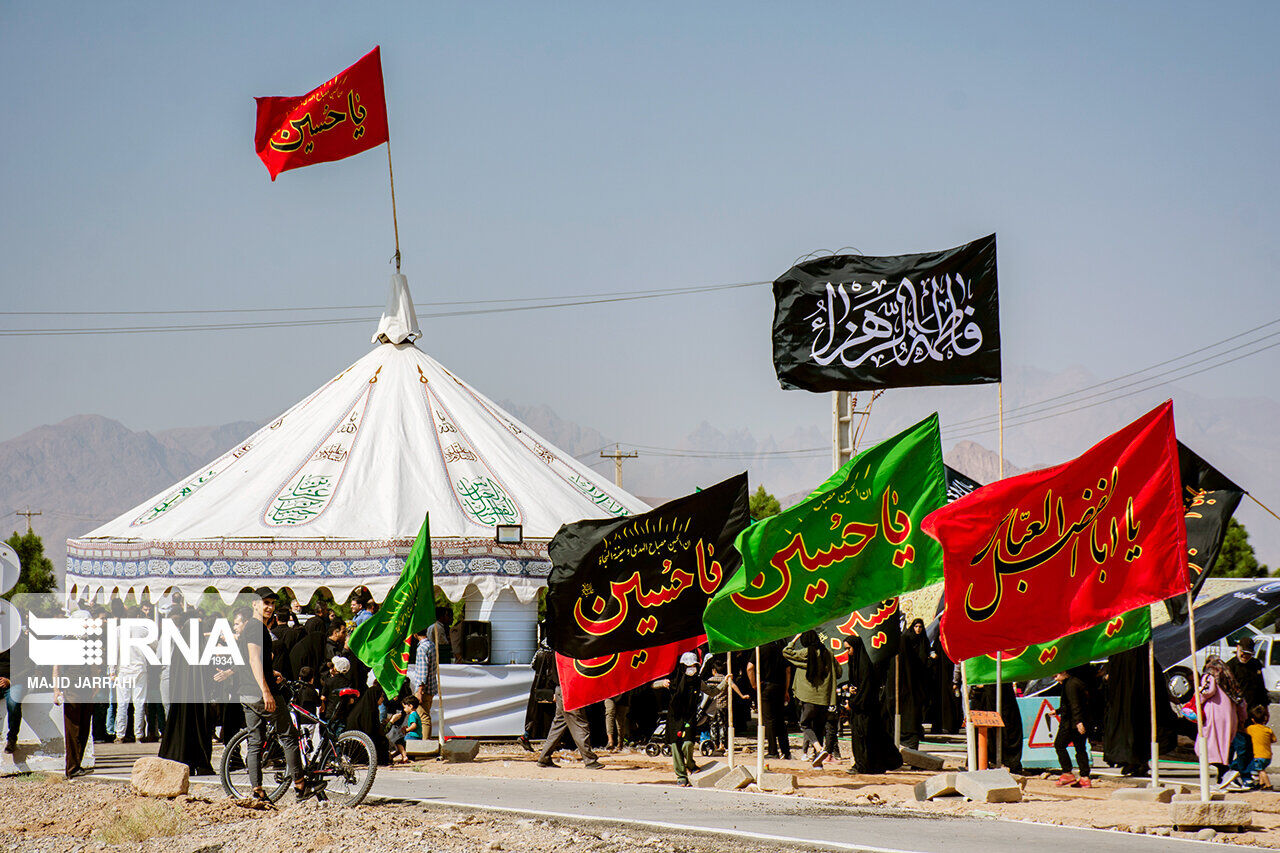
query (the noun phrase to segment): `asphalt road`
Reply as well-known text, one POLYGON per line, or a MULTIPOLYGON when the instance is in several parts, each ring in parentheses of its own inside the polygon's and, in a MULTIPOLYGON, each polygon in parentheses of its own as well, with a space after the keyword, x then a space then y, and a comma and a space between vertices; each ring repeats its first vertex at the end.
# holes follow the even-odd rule
MULTIPOLYGON (((762 847, 812 848, 873 853, 991 853, 1008 850, 1066 850, 1096 853, 1142 853, 1146 851, 1191 851, 1208 849, 1205 842, 995 819, 920 814, 901 809, 849 806, 790 796, 678 788, 671 785, 449 776, 380 767, 371 797, 550 818, 581 820, 633 826, 660 834, 717 833, 760 842, 762 847)), ((128 745, 103 747, 95 777, 127 780, 134 758, 156 752, 153 745, 128 745)), ((192 782, 217 785, 215 777, 196 777, 192 782)))
POLYGON ((1124 833, 1059 827, 994 819, 924 816, 903 810, 832 805, 794 797, 686 789, 663 785, 449 777, 400 770, 380 773, 372 792, 377 796, 454 807, 470 807, 541 816, 593 820, 665 828, 667 832, 722 832, 746 839, 774 840, 785 845, 809 845, 834 850, 927 853, 990 853, 1002 850, 1086 850, 1097 853, 1204 849, 1205 843, 1124 833))

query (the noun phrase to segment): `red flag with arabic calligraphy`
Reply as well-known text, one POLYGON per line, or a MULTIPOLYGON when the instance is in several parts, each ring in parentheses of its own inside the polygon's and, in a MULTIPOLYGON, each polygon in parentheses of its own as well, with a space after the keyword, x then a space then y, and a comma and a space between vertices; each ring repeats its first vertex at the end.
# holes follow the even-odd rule
POLYGON ((280 172, 314 164, 342 159, 388 142, 389 134, 379 47, 375 48, 357 62, 330 80, 303 96, 257 98, 256 150, 274 180, 280 172))
POLYGON ((625 652, 587 660, 577 660, 557 654, 556 659, 565 710, 569 711, 611 698, 631 689, 665 677, 674 669, 682 653, 695 650, 706 642, 705 634, 652 648, 625 652))
POLYGON ((993 483, 930 514, 922 525, 943 546, 945 595, 949 605, 942 615, 941 634, 947 652, 954 661, 1053 640, 1098 624, 1117 614, 1187 591, 1186 540, 1172 402, 1168 401, 1067 463, 993 483))

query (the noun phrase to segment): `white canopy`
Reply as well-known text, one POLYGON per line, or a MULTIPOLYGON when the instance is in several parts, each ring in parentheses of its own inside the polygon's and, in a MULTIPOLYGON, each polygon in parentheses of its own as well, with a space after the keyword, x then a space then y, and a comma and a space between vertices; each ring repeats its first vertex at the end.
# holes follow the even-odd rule
POLYGON ((165 491, 68 545, 67 585, 80 595, 127 588, 147 589, 153 597, 173 586, 192 596, 212 586, 227 600, 247 586, 287 587, 305 601, 321 586, 340 596, 363 584, 380 597, 391 588, 426 514, 430 512, 435 582, 455 601, 473 584, 486 599, 509 587, 524 603, 533 599, 549 572, 546 544, 564 522, 646 511, 645 505, 551 445, 412 344, 418 325, 403 277, 397 275, 372 351, 244 442, 165 491), (497 544, 494 529, 497 525, 522 524, 524 544, 497 544))

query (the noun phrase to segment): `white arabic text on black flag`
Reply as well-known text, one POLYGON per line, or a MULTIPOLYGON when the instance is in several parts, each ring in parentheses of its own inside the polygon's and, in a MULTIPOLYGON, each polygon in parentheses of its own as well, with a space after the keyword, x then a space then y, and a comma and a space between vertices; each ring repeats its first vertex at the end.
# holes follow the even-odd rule
POLYGON ((947 251, 897 256, 838 255, 810 260, 793 267, 774 282, 775 307, 773 341, 775 366, 782 388, 818 391, 853 391, 894 387, 991 383, 1001 380, 996 241, 995 234, 947 251))

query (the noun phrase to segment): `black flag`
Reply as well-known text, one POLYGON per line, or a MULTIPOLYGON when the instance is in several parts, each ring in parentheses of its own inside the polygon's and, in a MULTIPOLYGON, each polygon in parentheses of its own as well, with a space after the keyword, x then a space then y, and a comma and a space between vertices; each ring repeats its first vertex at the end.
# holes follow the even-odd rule
MULTIPOLYGON (((1232 516, 1244 494, 1244 490, 1179 441, 1178 448, 1186 523, 1188 552, 1188 567, 1193 601, 1203 585, 1219 554, 1232 516)), ((1166 600, 1166 607, 1172 620, 1180 625, 1186 618, 1186 601, 1183 596, 1166 600)))
POLYGON ((996 239, 994 234, 963 246, 940 252, 884 257, 841 255, 814 259, 794 266, 774 282, 773 347, 775 368, 782 388, 816 391, 854 391, 895 387, 992 383, 1001 381, 996 239))
MULTIPOLYGON (((1280 607, 1280 581, 1268 581, 1260 584, 1231 592, 1196 606, 1196 648, 1201 649, 1243 628, 1249 623, 1280 607)), ((1186 627, 1167 623, 1154 629, 1152 635, 1157 660, 1162 668, 1169 668, 1190 654, 1190 639, 1186 627)))
POLYGON ((551 647, 562 656, 582 660, 664 645, 704 634, 702 616, 707 601, 741 565, 741 558, 733 543, 737 536, 750 523, 747 476, 745 472, 709 488, 672 501, 644 514, 618 519, 590 519, 562 526, 548 546, 553 567, 547 584, 551 647))
POLYGON ((816 629, 827 641, 837 659, 842 665, 846 662, 849 649, 844 645, 843 638, 855 635, 861 639, 872 663, 890 660, 898 653, 901 642, 901 626, 899 600, 895 597, 863 608, 844 618, 830 620, 816 629))
POLYGON ((945 465, 946 485, 946 494, 948 502, 956 500, 982 487, 981 484, 948 465, 945 465))

